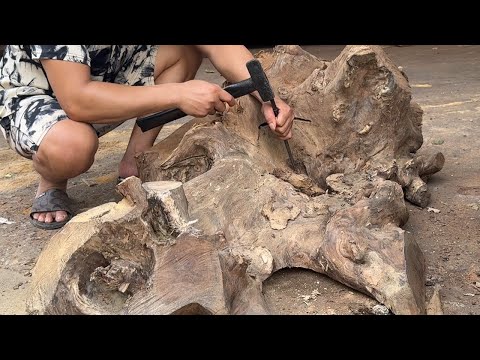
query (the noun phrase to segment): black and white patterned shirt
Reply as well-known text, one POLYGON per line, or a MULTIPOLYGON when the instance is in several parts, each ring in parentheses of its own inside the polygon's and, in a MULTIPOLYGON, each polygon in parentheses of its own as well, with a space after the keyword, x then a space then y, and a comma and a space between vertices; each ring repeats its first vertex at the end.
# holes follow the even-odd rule
MULTIPOLYGON (((135 82, 129 85, 144 85, 147 78, 153 75, 154 64, 150 61, 147 65, 143 64, 145 58, 144 54, 150 52, 152 45, 7 45, 4 55, 0 60, 0 119, 8 116, 15 111, 15 104, 23 97, 37 95, 54 95, 44 70, 39 59, 52 59, 69 61, 83 64, 90 66, 92 80, 121 83, 127 83, 127 79, 119 78, 125 76, 121 69, 126 66, 126 62, 136 61, 142 73, 137 76, 135 82)), ((136 63, 132 67, 136 69, 136 63)))

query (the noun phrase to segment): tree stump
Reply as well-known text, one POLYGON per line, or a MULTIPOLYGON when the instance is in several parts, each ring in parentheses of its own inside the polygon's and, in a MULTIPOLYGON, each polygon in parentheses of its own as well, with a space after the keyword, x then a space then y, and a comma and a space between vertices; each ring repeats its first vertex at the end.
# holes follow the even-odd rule
POLYGON ((109 203, 76 216, 50 240, 35 266, 27 309, 32 313, 129 314, 265 314, 269 312, 262 294, 262 282, 278 270, 288 267, 306 268, 321 273, 375 298, 396 314, 425 314, 424 258, 414 239, 406 235, 401 227, 409 219, 403 198, 423 208, 430 202, 426 179, 442 168, 445 159, 441 153, 415 156, 423 141, 421 129, 422 111, 412 100, 407 78, 378 46, 347 46, 333 62, 322 61, 297 46, 278 46, 274 50, 257 54, 274 89, 294 109, 297 116, 312 121, 295 121, 290 145, 295 158, 304 164, 307 174, 296 174, 289 168, 284 144, 265 126, 258 102, 248 96, 240 98, 228 113, 193 120, 137 158, 141 179, 129 178, 117 187, 125 197, 119 204, 109 203))

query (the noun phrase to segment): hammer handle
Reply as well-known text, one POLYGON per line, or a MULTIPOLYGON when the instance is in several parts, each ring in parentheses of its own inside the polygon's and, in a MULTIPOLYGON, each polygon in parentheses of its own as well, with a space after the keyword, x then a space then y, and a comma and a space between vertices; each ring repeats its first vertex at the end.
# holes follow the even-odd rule
MULTIPOLYGON (((188 115, 181 110, 175 107, 175 109, 171 109, 152 114, 142 118, 137 119, 136 123, 141 129, 144 132, 188 115)), ((227 86, 223 89, 231 94, 235 98, 243 96, 255 91, 253 83, 251 79, 247 79, 227 86)))
POLYGON ((272 109, 276 118, 278 117, 279 112, 279 108, 278 108, 274 99, 270 100, 272 107, 272 109))

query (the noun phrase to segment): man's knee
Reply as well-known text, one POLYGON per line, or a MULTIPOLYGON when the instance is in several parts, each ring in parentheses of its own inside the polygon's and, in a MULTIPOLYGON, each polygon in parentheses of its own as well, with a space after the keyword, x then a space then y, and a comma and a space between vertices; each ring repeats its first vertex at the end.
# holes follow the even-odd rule
POLYGON ((192 80, 195 76, 201 64, 204 57, 196 47, 189 45, 191 46, 184 46, 184 56, 183 58, 187 64, 186 63, 187 73, 187 78, 192 80))
POLYGON ((166 71, 172 72, 171 71, 178 73, 179 81, 186 81, 194 78, 203 60, 203 56, 195 46, 187 45, 160 45, 157 54, 155 68, 155 77, 156 79, 166 71))
POLYGON ((34 159, 42 165, 51 168, 63 165, 71 167, 73 172, 77 172, 81 173, 87 171, 93 163, 96 152, 98 148, 98 139, 92 127, 88 124, 77 122, 70 120, 62 120, 53 126, 45 136, 40 145, 34 159))

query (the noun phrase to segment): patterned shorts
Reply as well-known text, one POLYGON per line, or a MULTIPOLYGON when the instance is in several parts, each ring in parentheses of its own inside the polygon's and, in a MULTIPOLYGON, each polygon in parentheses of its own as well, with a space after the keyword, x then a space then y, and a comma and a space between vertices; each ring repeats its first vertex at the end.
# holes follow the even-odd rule
MULTIPOLYGON (((38 94, 40 95, 21 96, 15 99, 12 108, 13 112, 9 115, 0 119, 0 127, 10 147, 22 156, 31 159, 33 154, 37 151, 45 135, 58 122, 68 118, 67 116, 54 96, 46 94, 38 94)), ((97 80, 132 85, 154 85, 154 67, 156 52, 156 47, 136 46, 132 45, 128 46, 124 45, 123 49, 117 50, 115 56, 109 55, 110 62, 101 73, 95 74, 95 70, 92 65, 92 79, 97 80), (115 61, 122 62, 115 65, 115 61)), ((121 125, 124 121, 112 124, 93 124, 92 126, 98 137, 103 135, 121 125)))

